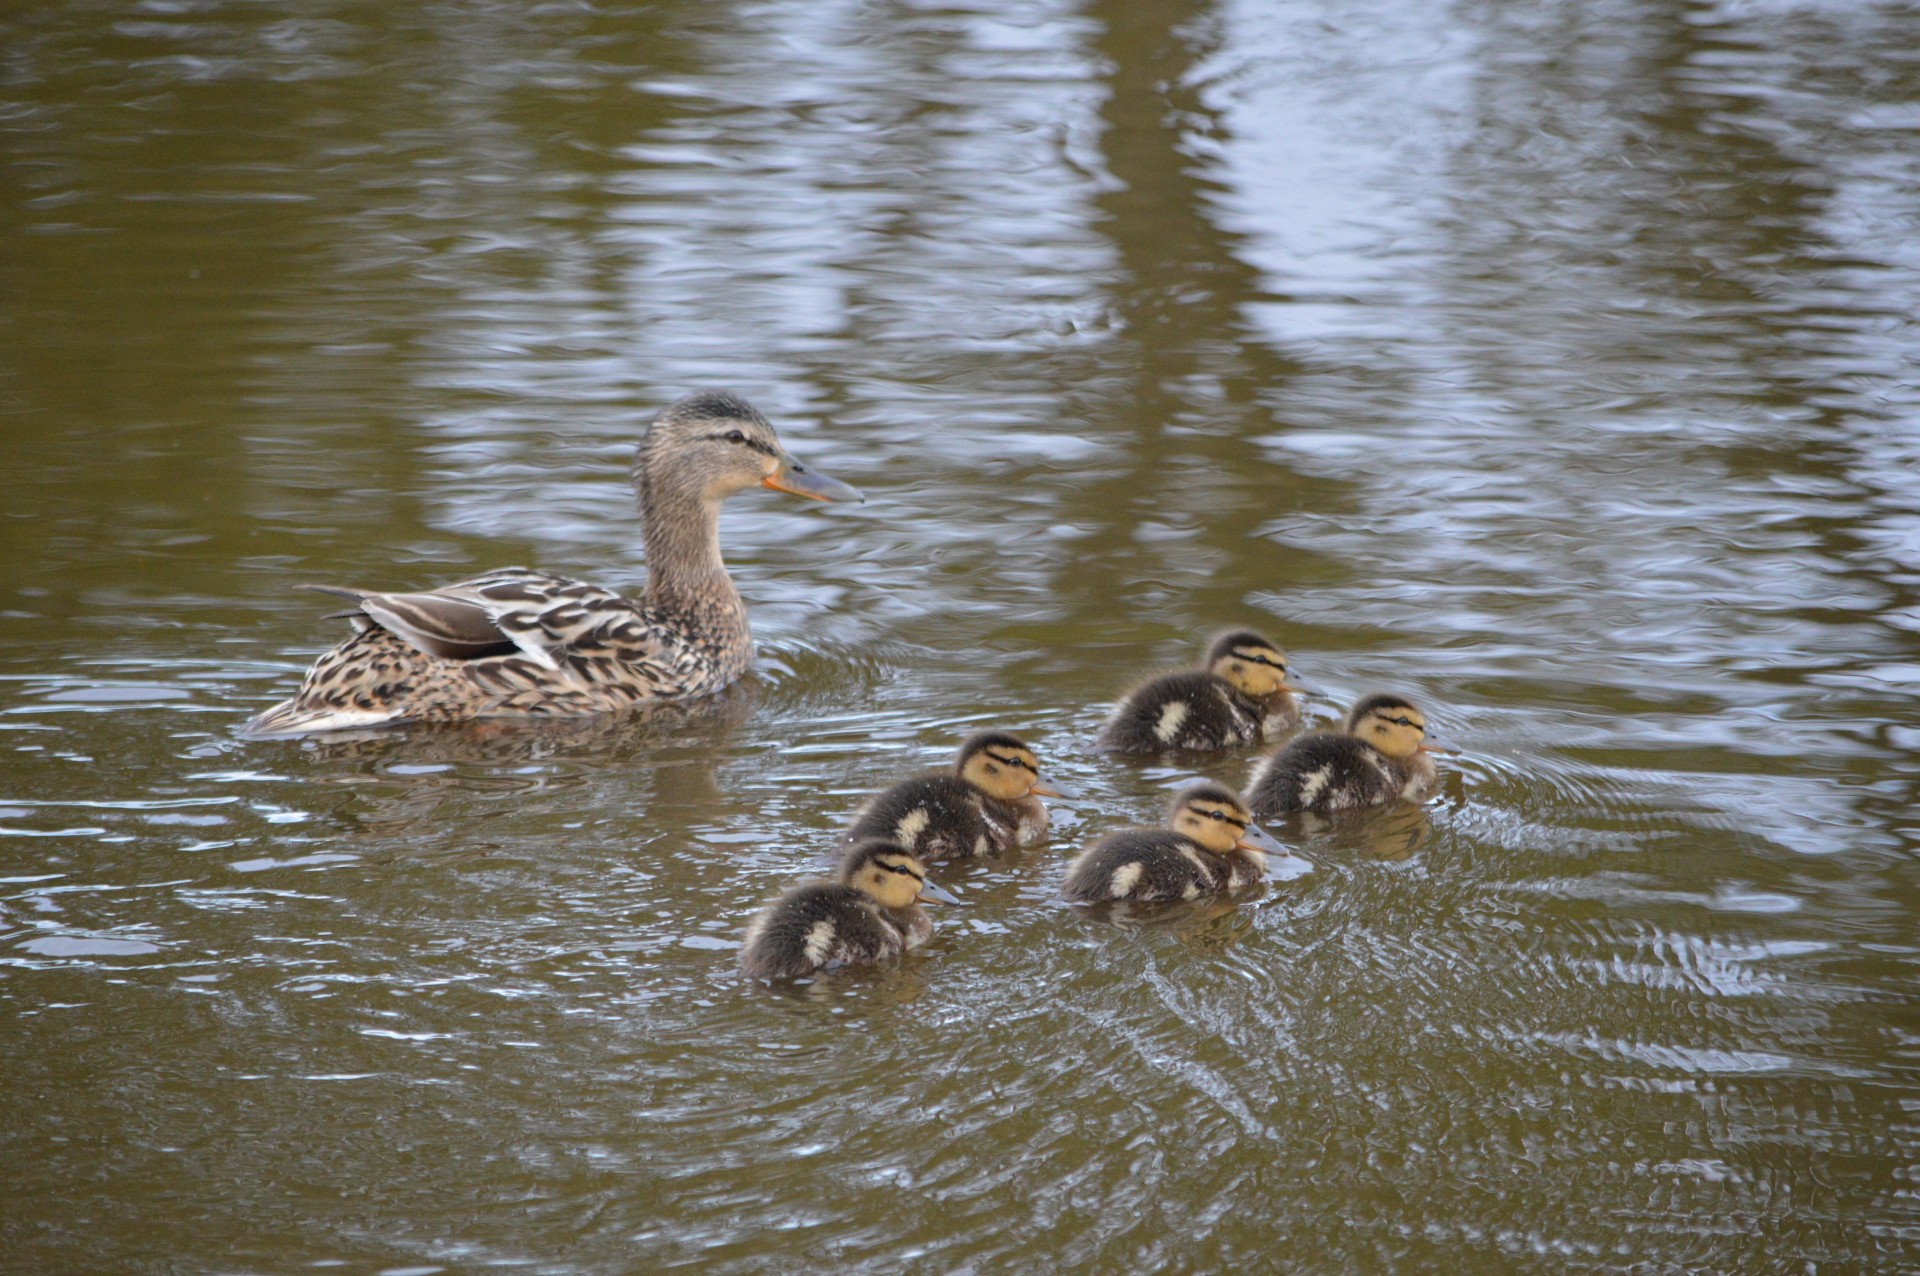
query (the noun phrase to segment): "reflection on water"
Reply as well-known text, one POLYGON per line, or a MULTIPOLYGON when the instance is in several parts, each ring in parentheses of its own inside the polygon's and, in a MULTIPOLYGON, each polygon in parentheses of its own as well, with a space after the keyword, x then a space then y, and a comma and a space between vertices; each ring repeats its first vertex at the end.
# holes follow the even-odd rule
MULTIPOLYGON (((9 452, 0 517, 0 998, 5 1000, 6 1248, 31 1268, 692 1269, 1185 1269, 1259 1265, 1283 1243, 1304 1270, 1900 1270, 1920 1264, 1913 1204, 1920 743, 1920 462, 1912 315, 1920 308, 1920 19, 1910 7, 1754 2, 1338 6, 1307 0, 1008 6, 245 6, 56 2, 0 19, 0 430, 9 452), (645 572, 623 471, 641 421, 683 390, 734 386, 871 504, 826 521, 773 499, 730 503, 722 533, 763 648, 757 677, 714 704, 623 720, 263 745, 233 735, 338 634, 291 585, 314 578, 413 588, 516 561, 630 588, 645 572), (1342 704, 1376 688, 1409 693, 1465 748, 1428 804, 1278 831, 1312 869, 1216 910, 1086 917, 1056 899, 1071 854, 1109 828, 1155 822, 1185 770, 1113 761, 1090 747, 1112 697, 1229 623, 1268 631, 1342 704), (770 991, 736 972, 745 918, 826 855, 859 798, 987 725, 1017 730, 1081 793, 1042 846, 942 874, 967 901, 901 966, 770 991)), ((1202 768, 1239 784, 1246 757, 1202 768)))

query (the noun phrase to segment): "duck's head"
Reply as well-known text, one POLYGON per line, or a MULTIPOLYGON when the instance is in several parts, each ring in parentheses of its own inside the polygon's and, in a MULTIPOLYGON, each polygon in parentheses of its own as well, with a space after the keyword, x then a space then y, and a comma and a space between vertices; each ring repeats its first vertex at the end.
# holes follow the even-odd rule
POLYGON ((1264 636, 1249 630, 1236 630, 1221 634, 1210 645, 1205 658, 1206 669, 1229 683, 1242 693, 1256 699, 1268 697, 1278 692, 1313 693, 1319 689, 1298 676, 1290 676, 1286 654, 1264 636))
POLYGON ((889 910, 904 910, 918 903, 959 903, 953 895, 929 880, 926 867, 904 847, 887 839, 871 838, 857 843, 846 852, 838 871, 838 881, 862 893, 889 910))
POLYGON ((1237 851, 1264 854, 1286 855, 1286 849, 1254 823, 1252 814, 1236 793, 1222 785, 1208 781, 1191 785, 1176 794, 1169 812, 1169 828, 1208 850, 1223 856, 1237 851))
POLYGON ((1390 758, 1405 759, 1420 753, 1457 753, 1457 749, 1428 732, 1424 713, 1404 697, 1388 693, 1377 693, 1365 697, 1355 704, 1347 719, 1346 732, 1362 740, 1390 758))
POLYGON ((703 391, 682 398, 664 410, 647 431, 635 460, 635 481, 643 490, 670 474, 673 482, 712 506, 749 487, 760 486, 823 501, 864 501, 857 489, 804 466, 783 447, 769 422, 745 400, 727 392, 703 391))
POLYGON ((964 743, 956 759, 955 769, 962 779, 996 799, 1011 802, 1038 796, 1066 797, 1068 793, 1058 785, 1041 781, 1037 757, 1028 745, 1012 734, 1000 730, 976 734, 964 743))

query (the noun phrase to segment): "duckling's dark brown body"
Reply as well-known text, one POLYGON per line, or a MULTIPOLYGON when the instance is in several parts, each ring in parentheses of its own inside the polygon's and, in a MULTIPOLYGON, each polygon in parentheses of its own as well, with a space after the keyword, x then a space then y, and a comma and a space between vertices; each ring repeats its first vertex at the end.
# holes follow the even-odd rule
POLYGON ((908 949, 923 943, 932 935, 932 922, 918 905, 902 910, 885 909, 863 892, 836 882, 811 882, 789 889, 759 914, 750 925, 740 959, 749 977, 770 980, 799 978, 831 967, 875 964, 897 958, 908 949))
POLYGON ((1192 900, 1239 891, 1262 880, 1265 862, 1255 855, 1241 852, 1222 855, 1208 850, 1189 838, 1169 830, 1134 829, 1109 834, 1090 846, 1070 867, 1062 892, 1067 901, 1086 904, 1122 900, 1145 902, 1192 900))
POLYGON ((1321 816, 1416 797, 1437 778, 1431 760, 1417 752, 1405 758, 1393 758, 1354 736, 1318 731, 1299 738, 1256 766, 1245 795, 1256 819, 1267 820, 1303 812, 1321 816))
POLYGON ((849 843, 877 836, 898 842, 923 861, 934 862, 997 854, 1011 847, 1037 840, 1049 826, 1045 806, 1035 798, 1003 802, 948 771, 933 771, 901 781, 870 798, 856 814, 845 839, 849 843))
POLYGON ((1146 753, 1170 750, 1210 751, 1275 739, 1300 723, 1299 707, 1293 696, 1284 690, 1259 699, 1242 693, 1224 678, 1210 672, 1197 670, 1164 675, 1153 679, 1125 696, 1098 738, 1101 747, 1118 752, 1146 753))

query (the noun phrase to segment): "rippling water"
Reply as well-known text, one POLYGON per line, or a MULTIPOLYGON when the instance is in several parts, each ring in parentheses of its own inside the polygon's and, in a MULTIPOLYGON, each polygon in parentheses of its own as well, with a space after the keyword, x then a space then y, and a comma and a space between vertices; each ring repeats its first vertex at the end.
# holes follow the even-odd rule
POLYGON ((1920 333, 1920 10, 1811 0, 933 5, 53 3, 0 14, 0 624, 0 957, 3 1249, 18 1270, 1182 1270, 1895 1271, 1920 1267, 1920 771, 1920 333), (418 586, 517 561, 630 586, 645 572, 623 469, 641 422, 680 391, 710 384, 747 392, 803 457, 869 493, 854 511, 740 497, 722 530, 763 646, 760 674, 713 705, 635 720, 266 745, 233 734, 340 632, 296 581, 418 586), (1130 924, 1085 918, 1054 899, 1067 855, 1099 830, 1152 819, 1184 769, 1107 761, 1089 748, 1108 702, 1138 672, 1183 662, 1210 629, 1262 626, 1340 703, 1380 685, 1411 692, 1467 751, 1429 804, 1288 837, 1313 869, 1236 907, 1130 924), (945 875, 970 903, 903 966, 776 991, 743 982, 734 951, 751 910, 822 857, 858 797, 987 723, 1023 731, 1084 800, 1059 810, 1052 844, 945 875))

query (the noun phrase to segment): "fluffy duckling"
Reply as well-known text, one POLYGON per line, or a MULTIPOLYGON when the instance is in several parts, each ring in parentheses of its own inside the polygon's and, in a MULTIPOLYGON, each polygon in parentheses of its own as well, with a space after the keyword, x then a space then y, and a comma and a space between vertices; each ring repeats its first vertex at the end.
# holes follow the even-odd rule
POLYGON ((849 842, 872 837, 892 838, 924 860, 933 862, 992 854, 1038 840, 1048 828, 1049 816, 1040 796, 1069 797, 1063 788, 1040 780, 1038 758, 1027 744, 1005 731, 987 731, 971 737, 961 746, 952 771, 933 771, 901 781, 873 796, 858 809, 846 836, 849 842))
POLYGON ((1147 902, 1196 899, 1233 893, 1262 880, 1268 854, 1287 856, 1285 848, 1254 824, 1248 806, 1226 786, 1206 781, 1180 791, 1172 802, 1167 830, 1133 829, 1106 835, 1083 852, 1070 867, 1061 893, 1070 902, 1089 904, 1121 900, 1147 902))
POLYGON ((1218 749, 1275 739, 1300 723, 1300 710, 1294 694, 1319 690, 1296 676, 1290 677, 1285 653, 1263 636, 1247 629, 1223 633, 1211 643, 1201 668, 1155 677, 1124 696, 1101 733, 1099 745, 1116 752, 1145 753, 1177 749, 1197 751, 1218 749))
POLYGON ((890 960, 930 939, 933 924, 919 905, 925 902, 958 903, 953 895, 928 880, 926 867, 903 846, 883 839, 867 839, 847 850, 835 881, 811 881, 789 889, 761 911, 749 925, 740 959, 748 977, 769 980, 801 978, 824 968, 873 964, 890 960))
POLYGON ((1430 754, 1459 751, 1427 734, 1424 714, 1406 698, 1380 692, 1360 699, 1349 714, 1344 733, 1318 732, 1299 737, 1255 766, 1247 791, 1253 813, 1262 820, 1301 812, 1322 815, 1417 797, 1437 780, 1430 754))

